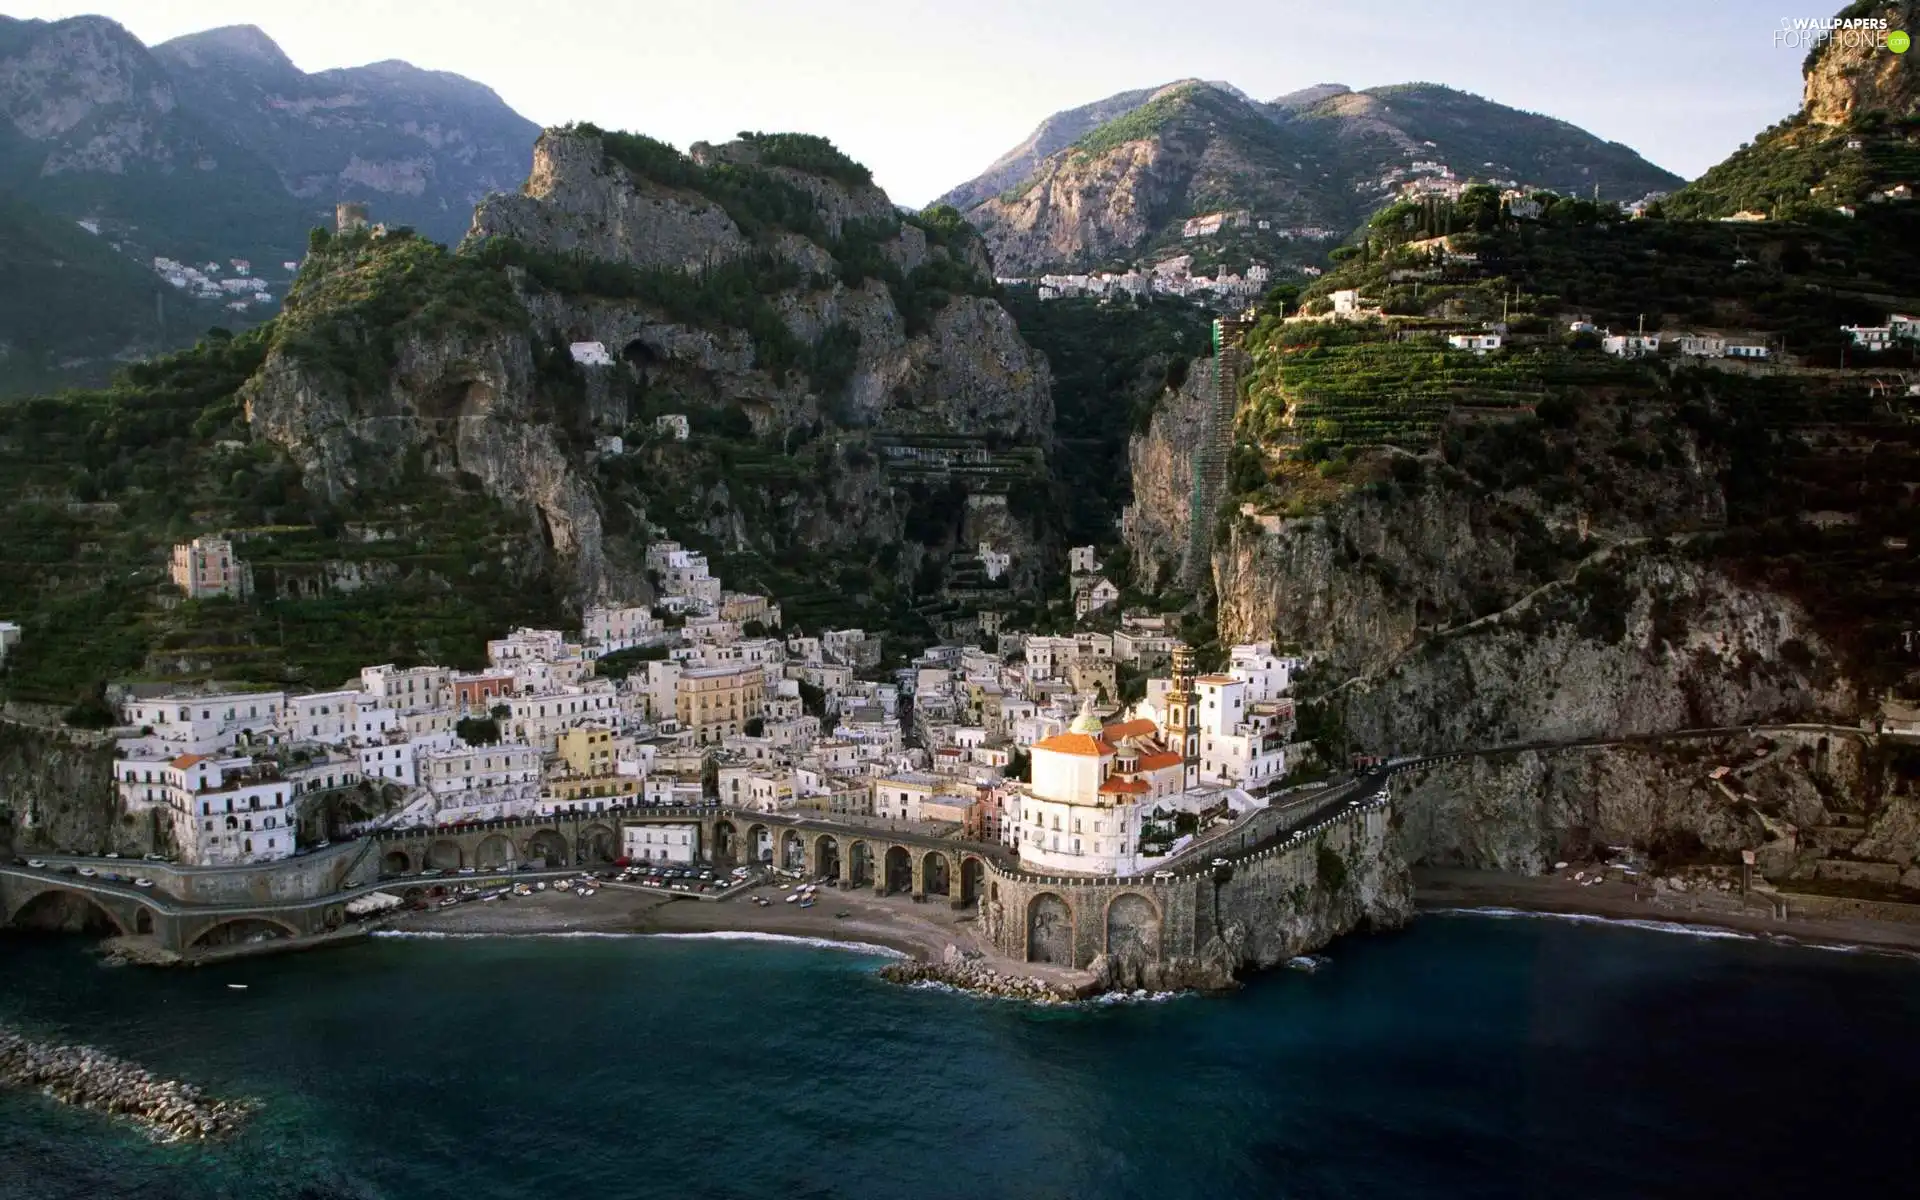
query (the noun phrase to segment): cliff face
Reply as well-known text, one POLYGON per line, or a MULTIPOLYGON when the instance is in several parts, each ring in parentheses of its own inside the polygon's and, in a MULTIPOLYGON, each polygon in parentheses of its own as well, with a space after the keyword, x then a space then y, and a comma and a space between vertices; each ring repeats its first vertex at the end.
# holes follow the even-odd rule
POLYGON ((594 493, 559 443, 563 433, 536 406, 532 364, 527 339, 502 332, 486 336, 458 334, 408 336, 400 345, 386 387, 371 394, 356 394, 282 345, 270 352, 265 366, 240 392, 253 432, 283 447, 300 468, 306 489, 341 504, 368 490, 402 488, 408 459, 417 459, 436 475, 475 478, 486 494, 529 517, 529 542, 566 565, 581 595, 595 598, 633 575, 609 575, 602 548, 600 514, 594 493))
POLYGON ((16 855, 44 851, 118 852, 132 857, 155 849, 151 826, 120 812, 112 774, 113 744, 104 738, 0 720, 0 803, 10 818, 0 830, 16 855))
MULTIPOLYGON (((1894 54, 1877 45, 1868 45, 1862 38, 1839 38, 1820 48, 1805 75, 1803 92, 1804 110, 1810 121, 1823 126, 1842 125, 1867 112, 1881 111, 1894 118, 1920 111, 1920 74, 1911 63, 1911 54, 1894 54)), ((1911 0, 1897 0, 1879 5, 1864 15, 1886 19, 1891 30, 1915 30, 1916 4, 1911 0)))
POLYGON ((1598 847, 1632 847, 1650 856, 1656 865, 1738 861, 1739 851, 1754 850, 1758 872, 1788 889, 1811 882, 1920 888, 1920 809, 1906 756, 1900 748, 1874 747, 1843 732, 1762 730, 1755 735, 1544 754, 1529 752, 1445 764, 1406 775, 1395 786, 1407 855, 1413 863, 1539 873, 1557 861, 1584 858, 1598 847))
MULTIPOLYGON (((1129 440, 1128 453, 1134 500, 1122 513, 1121 534, 1131 556, 1136 582, 1151 591, 1177 587, 1186 569, 1190 543, 1194 455, 1202 439, 1207 410, 1211 403, 1217 365, 1211 358, 1194 361, 1181 388, 1161 396, 1147 431, 1129 440)), ((1218 496, 1206 496, 1200 511, 1211 514, 1218 505, 1218 496)))

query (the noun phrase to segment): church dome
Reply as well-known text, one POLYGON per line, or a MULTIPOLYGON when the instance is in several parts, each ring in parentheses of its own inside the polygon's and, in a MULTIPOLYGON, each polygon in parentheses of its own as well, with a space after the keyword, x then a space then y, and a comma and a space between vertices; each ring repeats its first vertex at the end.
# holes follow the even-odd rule
POLYGON ((1080 712, 1069 727, 1069 732, 1097 736, 1103 731, 1103 725, 1099 718, 1095 716, 1092 706, 1092 697, 1084 699, 1080 712))

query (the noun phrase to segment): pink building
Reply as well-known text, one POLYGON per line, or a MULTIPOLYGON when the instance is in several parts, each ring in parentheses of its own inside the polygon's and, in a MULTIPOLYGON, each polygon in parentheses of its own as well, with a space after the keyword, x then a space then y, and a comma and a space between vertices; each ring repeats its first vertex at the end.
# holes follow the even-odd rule
POLYGON ((235 553, 231 541, 223 537, 201 536, 190 543, 174 545, 171 571, 172 579, 188 598, 198 599, 219 596, 243 598, 251 592, 250 579, 244 564, 235 553))

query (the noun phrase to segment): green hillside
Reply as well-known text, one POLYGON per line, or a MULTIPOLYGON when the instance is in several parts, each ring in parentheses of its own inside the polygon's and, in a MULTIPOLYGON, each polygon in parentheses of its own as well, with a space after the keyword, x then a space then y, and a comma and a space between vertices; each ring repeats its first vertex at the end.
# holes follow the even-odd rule
POLYGON ((6 279, 0 298, 0 397, 103 383, 121 361, 186 343, 228 314, 220 306, 190 298, 70 220, 48 214, 10 194, 0 193, 0 276, 6 279))

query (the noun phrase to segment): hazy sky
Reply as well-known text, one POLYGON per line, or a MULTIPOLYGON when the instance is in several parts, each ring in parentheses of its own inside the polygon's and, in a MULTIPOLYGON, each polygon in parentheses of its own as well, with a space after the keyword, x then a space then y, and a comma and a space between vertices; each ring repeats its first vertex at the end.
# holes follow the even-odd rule
POLYGON ((1659 165, 1691 178, 1798 105, 1801 51, 1772 44, 1782 17, 1829 15, 1840 1, 1680 0, 1501 4, 1395 0, 1268 0, 1206 7, 1166 0, 841 0, 677 0, 671 3, 594 0, 0 0, 8 16, 52 18, 92 12, 114 17, 149 44, 205 28, 246 22, 262 27, 306 71, 395 58, 476 78, 541 125, 579 119, 647 133, 682 146, 751 129, 822 133, 869 166, 897 202, 921 205, 982 169, 1050 113, 1120 91, 1190 77, 1226 80, 1261 99, 1321 81, 1360 86, 1430 80, 1567 120, 1633 147, 1659 165))

